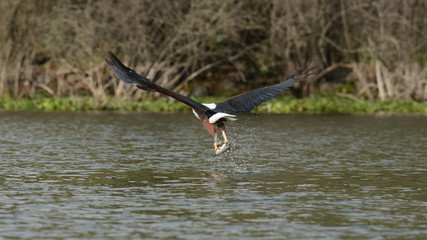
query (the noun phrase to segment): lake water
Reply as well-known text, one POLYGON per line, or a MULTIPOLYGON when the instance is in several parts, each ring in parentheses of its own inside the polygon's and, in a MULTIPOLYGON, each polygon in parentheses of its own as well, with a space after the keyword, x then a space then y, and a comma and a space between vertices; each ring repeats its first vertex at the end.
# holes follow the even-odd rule
POLYGON ((228 135, 232 144, 231 151, 215 157, 211 137, 191 113, 169 114, 131 113, 14 112, 0 112, 0 239, 427 239, 427 117, 415 116, 275 115, 247 115, 228 125, 228 135))

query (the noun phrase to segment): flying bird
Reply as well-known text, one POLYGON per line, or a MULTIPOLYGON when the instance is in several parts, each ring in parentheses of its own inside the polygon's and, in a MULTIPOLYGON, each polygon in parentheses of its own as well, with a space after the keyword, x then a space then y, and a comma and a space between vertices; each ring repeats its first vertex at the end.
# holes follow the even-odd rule
POLYGON ((149 79, 137 73, 123 64, 113 53, 108 52, 108 57, 105 59, 108 66, 120 80, 126 83, 131 84, 142 90, 153 90, 171 97, 191 107, 195 116, 200 120, 207 132, 211 134, 214 139, 214 148, 216 155, 226 151, 230 145, 226 133, 225 122, 228 120, 232 121, 237 120, 236 115, 242 113, 247 113, 266 101, 277 96, 284 91, 292 87, 299 80, 307 76, 311 69, 306 65, 283 82, 273 85, 248 91, 230 98, 220 103, 207 103, 209 104, 200 103, 192 99, 158 85, 149 79), (222 142, 218 136, 219 132, 222 136, 222 142))

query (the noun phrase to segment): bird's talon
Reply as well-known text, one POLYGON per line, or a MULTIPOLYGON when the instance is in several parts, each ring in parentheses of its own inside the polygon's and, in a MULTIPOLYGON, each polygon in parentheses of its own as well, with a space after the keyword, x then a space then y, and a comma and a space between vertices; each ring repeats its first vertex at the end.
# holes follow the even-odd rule
POLYGON ((222 144, 218 149, 215 149, 215 154, 217 155, 222 153, 228 150, 229 148, 229 144, 227 143, 222 144))
POLYGON ((218 151, 221 146, 221 142, 216 142, 215 141, 214 146, 215 151, 218 151))

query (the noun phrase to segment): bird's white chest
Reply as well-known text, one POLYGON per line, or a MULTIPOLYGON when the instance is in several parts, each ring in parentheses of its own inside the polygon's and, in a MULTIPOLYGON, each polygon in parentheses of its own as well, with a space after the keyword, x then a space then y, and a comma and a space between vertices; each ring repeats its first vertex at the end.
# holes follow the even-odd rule
MULTIPOLYGON (((209 122, 211 123, 215 123, 217 121, 222 118, 225 118, 232 121, 237 120, 235 115, 228 114, 226 113, 218 112, 209 118, 209 122)), ((216 104, 214 103, 211 103, 207 104, 202 104, 204 105, 210 109, 212 110, 216 108, 216 104)), ((194 115, 200 120, 200 118, 196 111, 193 108, 192 110, 194 115)))

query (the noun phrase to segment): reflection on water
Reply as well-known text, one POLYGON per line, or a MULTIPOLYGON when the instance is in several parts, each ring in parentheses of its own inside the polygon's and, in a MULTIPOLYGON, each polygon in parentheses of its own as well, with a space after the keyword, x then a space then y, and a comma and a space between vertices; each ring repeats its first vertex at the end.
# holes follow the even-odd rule
POLYGON ((214 156, 211 138, 191 114, 157 114, 0 112, 0 190, 0 238, 52 239, 79 238, 117 239, 129 238, 216 239, 279 239, 404 238, 422 238, 427 236, 427 147, 426 117, 403 116, 397 117, 278 115, 243 116, 228 127, 233 150, 219 156, 214 156))

